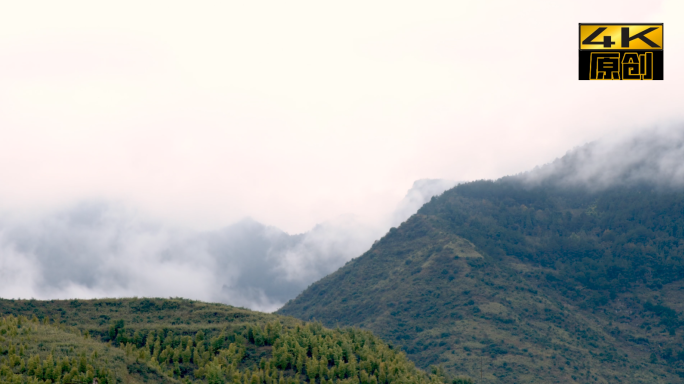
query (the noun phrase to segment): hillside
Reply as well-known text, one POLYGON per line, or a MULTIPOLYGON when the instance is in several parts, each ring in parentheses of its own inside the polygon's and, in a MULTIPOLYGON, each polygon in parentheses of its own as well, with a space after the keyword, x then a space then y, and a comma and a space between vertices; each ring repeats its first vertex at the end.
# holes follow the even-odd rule
POLYGON ((419 370, 399 352, 367 331, 355 329, 326 329, 319 323, 305 323, 289 317, 260 313, 219 304, 212 304, 180 299, 121 299, 117 300, 74 300, 68 301, 0 300, 0 383, 92 383, 95 377, 101 384, 122 383, 236 383, 249 384, 338 383, 361 384, 408 383, 470 383, 469 379, 452 377, 437 369, 430 374, 419 370))
POLYGON ((670 383, 684 382, 683 326, 684 292, 684 193, 678 188, 637 183, 611 188, 597 189, 546 182, 528 183, 529 175, 459 185, 427 203, 414 216, 379 240, 369 251, 313 285, 277 312, 308 320, 315 319, 328 326, 360 326, 400 346, 421 367, 441 363, 449 372, 464 372, 479 378, 481 361, 486 382, 509 383, 531 382, 670 383))

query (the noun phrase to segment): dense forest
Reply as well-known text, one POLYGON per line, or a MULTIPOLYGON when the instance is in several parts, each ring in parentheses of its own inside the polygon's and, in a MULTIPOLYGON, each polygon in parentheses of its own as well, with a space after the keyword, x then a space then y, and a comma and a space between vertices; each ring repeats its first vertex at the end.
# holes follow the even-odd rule
POLYGON ((482 356, 489 380, 500 382, 682 382, 684 378, 684 321, 681 314, 684 307, 684 193, 681 189, 641 184, 600 189, 550 183, 531 184, 519 176, 492 181, 479 181, 462 184, 425 204, 417 214, 398 227, 392 229, 366 253, 315 284, 278 312, 304 319, 317 319, 328 325, 353 325, 365 328, 401 346, 419 366, 442 363, 448 370, 478 375, 482 356))
POLYGON ((653 289, 660 289, 664 285, 684 278, 684 204, 684 192, 645 186, 622 187, 593 193, 582 188, 526 188, 514 179, 505 179, 498 182, 483 181, 466 184, 446 194, 437 202, 424 206, 420 213, 437 216, 447 221, 454 232, 472 241, 491 255, 508 255, 558 271, 548 279, 561 279, 563 292, 577 299, 587 298, 573 292, 575 282, 602 294, 598 302, 604 303, 618 292, 626 292, 642 284, 653 289))
POLYGON ((146 382, 157 383, 206 383, 279 384, 312 383, 378 384, 399 383, 464 384, 473 382, 467 378, 450 376, 436 366, 429 374, 417 369, 403 354, 367 331, 350 328, 330 330, 318 323, 305 323, 288 317, 258 313, 223 305, 202 303, 178 299, 127 299, 123 300, 74 300, 70 301, 0 300, 0 383, 92 383, 95 378, 101 384, 146 382))

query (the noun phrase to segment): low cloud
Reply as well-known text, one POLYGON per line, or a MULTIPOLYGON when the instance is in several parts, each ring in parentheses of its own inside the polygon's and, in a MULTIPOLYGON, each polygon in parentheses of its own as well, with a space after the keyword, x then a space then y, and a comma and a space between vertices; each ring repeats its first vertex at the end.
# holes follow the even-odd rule
POLYGON ((414 182, 413 186, 404 198, 398 205, 391 217, 391 226, 397 226, 406 220, 415 213, 417 212, 420 207, 429 201, 432 197, 440 195, 445 191, 452 188, 458 184, 456 181, 440 179, 422 179, 414 182))
POLYGON ((352 216, 343 216, 318 225, 308 232, 296 235, 247 219, 220 229, 209 231, 195 231, 177 228, 154 221, 123 205, 106 202, 86 202, 43 217, 20 221, 6 217, 0 221, 0 297, 41 299, 149 296, 158 297, 182 297, 229 304, 269 312, 277 309, 312 283, 337 269, 349 260, 362 254, 392 226, 401 223, 433 196, 453 186, 453 182, 438 180, 419 180, 412 188, 393 214, 377 223, 364 223, 352 216))
POLYGON ((596 141, 574 149, 561 158, 521 175, 522 180, 532 185, 544 184, 565 187, 579 186, 595 190, 599 190, 611 187, 645 184, 661 187, 681 187, 684 183, 684 126, 653 129, 639 132, 629 136, 596 141))

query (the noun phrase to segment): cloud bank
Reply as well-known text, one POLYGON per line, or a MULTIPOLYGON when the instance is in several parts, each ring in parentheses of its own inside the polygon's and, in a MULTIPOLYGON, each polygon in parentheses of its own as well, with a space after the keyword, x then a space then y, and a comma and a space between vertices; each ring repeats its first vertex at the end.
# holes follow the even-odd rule
POLYGON ((360 255, 392 225, 396 225, 407 218, 434 195, 441 193, 456 183, 440 180, 418 180, 392 215, 374 224, 363 223, 352 216, 344 216, 316 226, 304 234, 291 235, 279 229, 247 219, 217 230, 199 231, 178 228, 154 221, 123 205, 106 202, 85 202, 52 214, 26 220, 16 220, 7 216, 0 220, 0 297, 41 299, 145 296, 162 297, 183 297, 229 304, 264 311, 273 311, 295 296, 310 284, 335 270, 352 258, 360 255))

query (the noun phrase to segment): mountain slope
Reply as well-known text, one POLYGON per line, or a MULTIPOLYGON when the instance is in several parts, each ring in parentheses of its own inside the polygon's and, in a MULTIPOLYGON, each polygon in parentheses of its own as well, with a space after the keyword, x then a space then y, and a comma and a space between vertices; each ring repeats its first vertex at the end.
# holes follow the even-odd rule
POLYGON ((287 317, 249 311, 228 306, 175 299, 123 299, 119 300, 74 300, 70 301, 0 300, 0 359, 0 382, 15 383, 62 382, 67 383, 91 383, 95 377, 102 383, 187 383, 192 382, 258 384, 327 383, 372 384, 397 383, 469 383, 469 379, 454 379, 437 370, 429 375, 419 370, 400 353, 367 331, 355 329, 326 329, 318 323, 306 323, 287 317))
POLYGON ((483 373, 491 382, 681 382, 684 376, 681 313, 684 302, 684 194, 680 190, 635 184, 601 190, 548 183, 529 184, 521 177, 461 184, 423 206, 417 215, 391 231, 362 256, 312 286, 278 312, 304 319, 317 319, 327 325, 358 325, 400 345, 420 367, 442 362, 451 371, 464 371, 479 378, 480 359, 483 355, 483 373))

